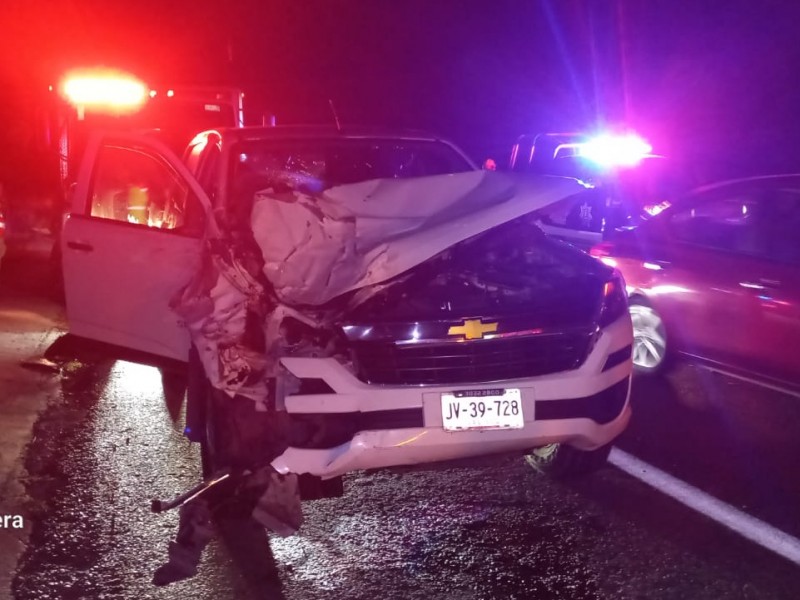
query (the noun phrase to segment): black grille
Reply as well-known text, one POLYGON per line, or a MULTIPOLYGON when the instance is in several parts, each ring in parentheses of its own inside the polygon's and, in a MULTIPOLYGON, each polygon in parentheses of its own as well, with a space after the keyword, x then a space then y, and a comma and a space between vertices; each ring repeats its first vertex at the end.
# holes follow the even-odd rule
POLYGON ((588 355, 593 334, 590 330, 578 331, 460 342, 424 343, 398 345, 387 342, 368 342, 354 343, 360 378, 369 383, 410 385, 475 383, 537 376, 578 368, 588 355))
POLYGON ((623 409, 628 396, 629 378, 626 378, 598 393, 588 397, 540 401, 536 401, 535 412, 536 421, 580 418, 588 418, 600 424, 605 424, 609 423, 619 416, 623 409))

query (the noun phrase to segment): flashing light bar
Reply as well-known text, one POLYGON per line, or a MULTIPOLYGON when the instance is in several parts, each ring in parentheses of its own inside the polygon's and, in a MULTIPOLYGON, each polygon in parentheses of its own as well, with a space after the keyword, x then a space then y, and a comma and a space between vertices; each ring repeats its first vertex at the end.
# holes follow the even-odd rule
POLYGON ((579 144, 577 148, 579 155, 584 157, 604 167, 630 167, 635 166, 652 153, 652 146, 638 135, 629 134, 627 135, 602 135, 579 144))
POLYGON ((81 109, 88 109, 111 112, 131 112, 140 108, 146 100, 149 92, 145 85, 138 79, 130 75, 114 71, 87 72, 70 74, 63 81, 61 87, 63 96, 73 105, 81 109))

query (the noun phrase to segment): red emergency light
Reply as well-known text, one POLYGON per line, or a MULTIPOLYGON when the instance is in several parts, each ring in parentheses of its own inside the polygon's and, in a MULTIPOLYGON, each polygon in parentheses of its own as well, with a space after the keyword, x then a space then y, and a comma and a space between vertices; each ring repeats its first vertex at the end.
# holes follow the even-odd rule
POLYGON ((142 107, 148 96, 148 90, 144 83, 131 75, 115 71, 105 71, 91 71, 75 72, 67 75, 60 86, 61 92, 68 102, 74 106, 80 111, 87 110, 118 113, 135 111, 142 107))

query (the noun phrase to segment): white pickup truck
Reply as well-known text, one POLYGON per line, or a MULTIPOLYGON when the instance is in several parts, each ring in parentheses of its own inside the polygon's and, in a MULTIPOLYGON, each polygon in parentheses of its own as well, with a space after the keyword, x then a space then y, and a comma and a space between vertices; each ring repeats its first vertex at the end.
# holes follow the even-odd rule
POLYGON ((519 185, 500 173, 479 170, 452 144, 428 135, 277 127, 218 130, 197 135, 181 160, 147 136, 111 135, 95 137, 89 147, 63 233, 63 266, 70 333, 107 344, 189 363, 187 435, 202 445, 207 484, 230 474, 248 474, 266 468, 282 476, 303 475, 329 480, 353 470, 435 462, 501 452, 517 452, 538 469, 556 474, 585 472, 604 464, 611 442, 628 424, 632 334, 624 283, 617 272, 565 244, 546 238, 531 221, 530 211, 580 190, 575 180, 545 177, 519 185))

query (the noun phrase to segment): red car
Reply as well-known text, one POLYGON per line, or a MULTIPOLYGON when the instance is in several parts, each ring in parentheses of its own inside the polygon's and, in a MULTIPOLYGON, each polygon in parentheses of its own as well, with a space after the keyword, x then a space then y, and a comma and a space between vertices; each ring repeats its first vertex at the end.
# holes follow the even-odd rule
MULTIPOLYGON (((5 253, 6 245, 5 241, 6 225, 5 219, 3 214, 2 197, 0 197, 0 263, 2 260, 3 256, 5 253)), ((0 189, 0 194, 2 193, 2 189, 0 189)))
POLYGON ((592 248, 591 254, 621 271, 626 281, 635 336, 633 361, 637 371, 647 373, 662 371, 676 354, 688 355, 730 372, 777 380, 796 390, 800 384, 800 175, 779 175, 730 181, 698 189, 634 228, 592 248))

